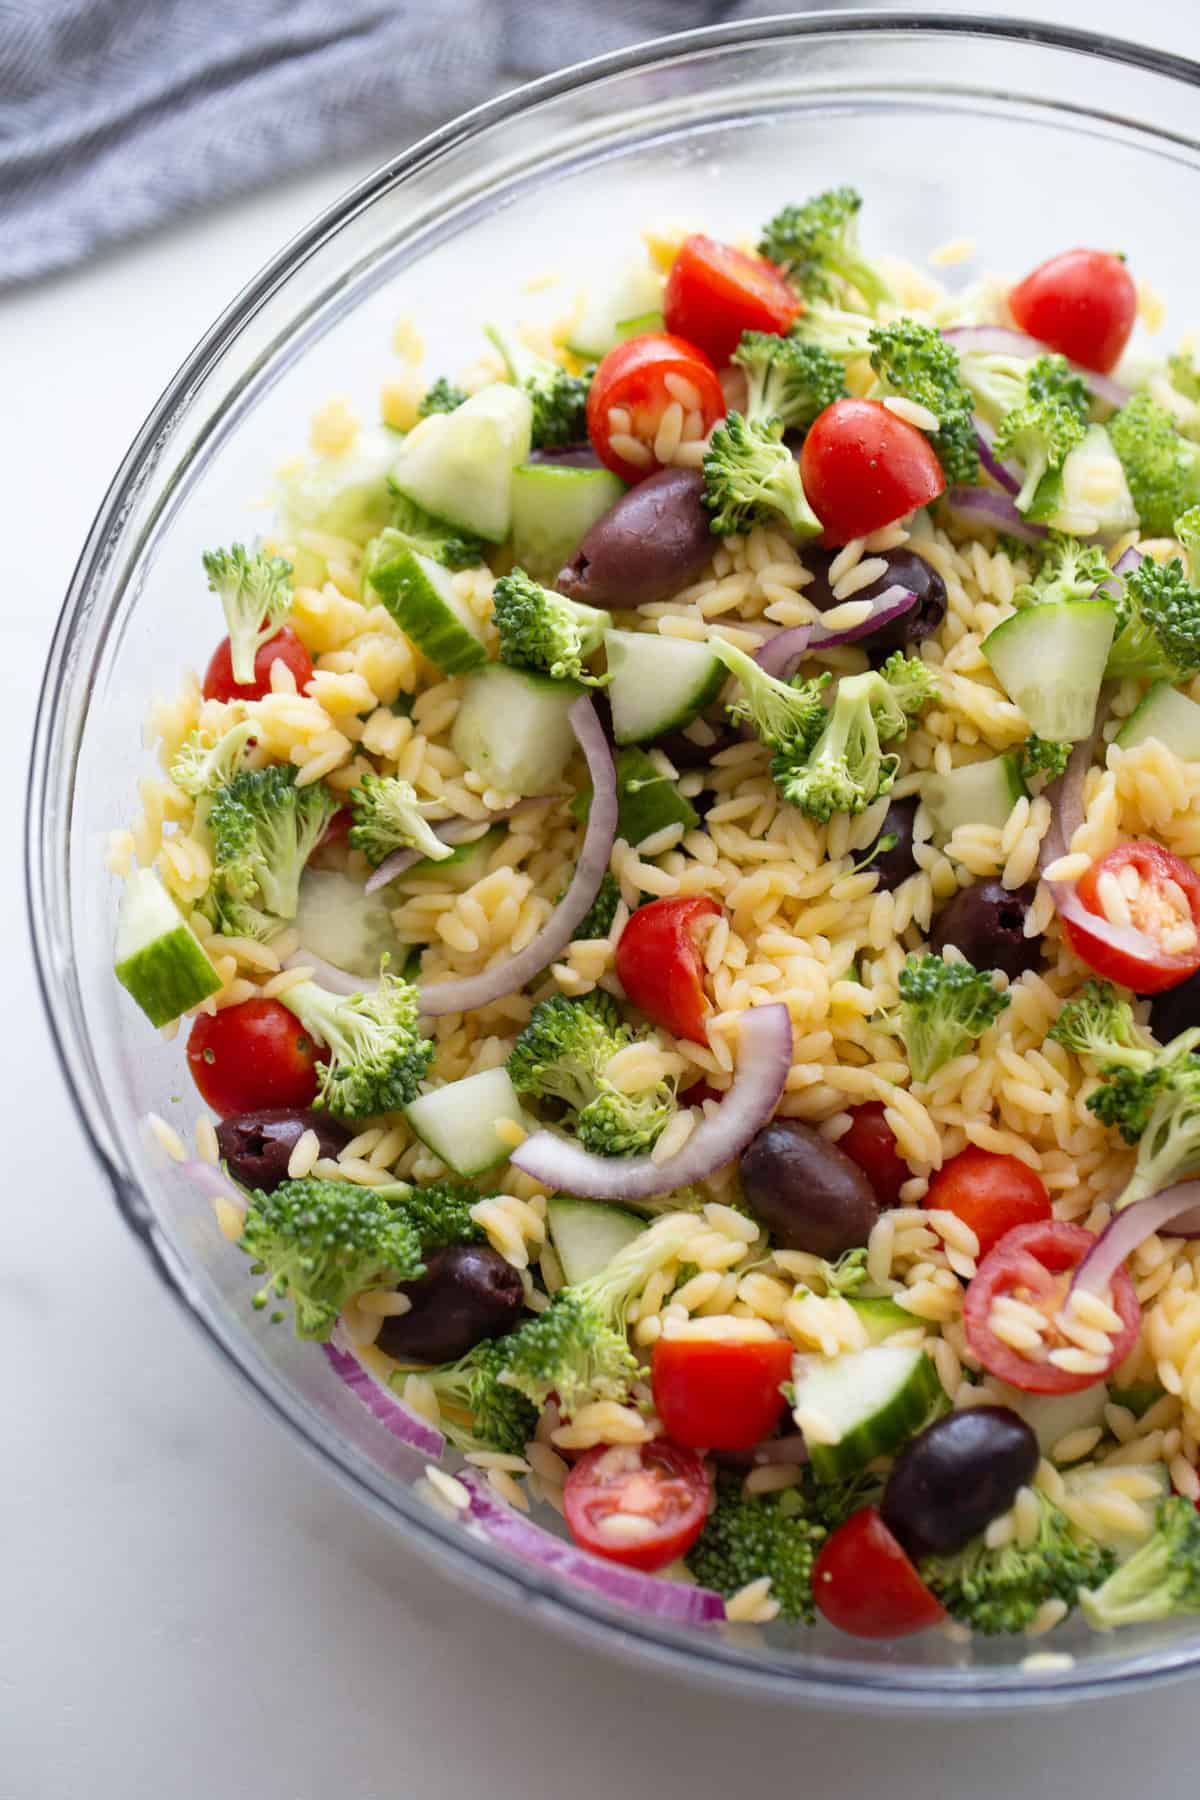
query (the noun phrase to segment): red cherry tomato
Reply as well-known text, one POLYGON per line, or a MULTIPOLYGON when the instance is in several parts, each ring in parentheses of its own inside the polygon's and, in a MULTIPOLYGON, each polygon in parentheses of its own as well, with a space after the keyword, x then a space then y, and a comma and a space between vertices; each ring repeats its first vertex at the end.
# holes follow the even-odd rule
MULTIPOLYGON (((1094 1234, 1077 1225, 1046 1221, 1014 1227, 994 1245, 965 1291, 963 1311, 964 1328, 971 1349, 987 1371, 1025 1392, 1059 1394, 1078 1391, 1102 1380, 1130 1354, 1138 1335, 1142 1315, 1132 1282, 1124 1268, 1119 1269, 1112 1283, 1112 1302, 1122 1321, 1122 1330, 1113 1336, 1104 1369, 1085 1373, 1062 1368, 1047 1360, 1026 1356, 998 1337, 991 1326, 992 1307, 998 1298, 1009 1294, 1035 1308, 1050 1322, 1064 1304, 1072 1272, 1095 1242, 1094 1234)), ((1053 1327, 1044 1337, 1048 1348, 1068 1347, 1053 1327)))
POLYGON ((1135 941, 1127 948, 1118 948, 1089 930, 1087 925, 1071 917, 1063 922, 1073 951, 1100 976, 1144 994, 1156 993, 1177 985, 1200 969, 1200 877, 1185 860, 1151 841, 1135 840, 1119 845, 1089 867, 1077 884, 1077 898, 1089 913, 1104 917, 1100 897, 1101 877, 1106 871, 1128 883, 1122 871, 1131 870, 1139 885, 1126 897, 1136 934, 1144 941, 1144 952, 1135 941), (1172 947, 1172 933, 1184 939, 1191 928, 1191 947, 1172 947))
POLYGON ((1118 361, 1130 336, 1137 309, 1136 286, 1122 258, 1110 252, 1077 249, 1058 254, 1039 266, 1009 293, 1009 308, 1020 329, 1084 367, 1107 374, 1118 361))
POLYGON ((884 1103, 870 1102, 850 1109, 851 1126, 837 1141, 838 1146, 866 1173, 881 1207, 890 1208, 899 1204, 901 1186, 911 1178, 911 1171, 897 1151, 895 1136, 886 1121, 884 1103))
POLYGON ((223 1116, 270 1106, 307 1108, 317 1093, 317 1061, 325 1059, 294 1015, 277 1000, 252 999, 220 1010, 212 1016, 200 1015, 192 1026, 187 1048, 188 1067, 205 1102, 223 1116))
POLYGON ((685 421, 694 412, 699 413, 702 436, 726 413, 726 403, 714 368, 703 352, 682 338, 663 333, 648 333, 628 339, 603 356, 588 391, 587 408, 587 434, 599 459, 627 482, 637 482, 660 466, 653 449, 660 425, 668 407, 678 400, 684 407, 685 421))
POLYGON ((656 1409, 672 1441, 696 1449, 743 1450, 760 1442, 774 1429, 787 1404, 779 1387, 791 1378, 793 1351, 787 1340, 732 1342, 727 1340, 666 1338, 655 1343, 652 1358, 652 1383, 656 1409))
POLYGON ((213 653, 204 678, 203 693, 205 698, 226 702, 236 699, 259 700, 271 691, 271 666, 277 660, 283 661, 294 677, 297 690, 301 693, 313 676, 313 663, 298 636, 290 626, 285 625, 258 649, 255 659, 253 683, 241 685, 234 681, 229 637, 224 638, 213 653))
POLYGON ((976 1233, 980 1247, 980 1258, 986 1257, 998 1240, 1015 1227, 1051 1220, 1052 1208, 1048 1192, 1040 1177, 1017 1157, 994 1153, 971 1145, 943 1166, 932 1179, 924 1203, 927 1208, 951 1212, 976 1233))
POLYGON ((707 1514, 711 1493, 710 1479, 698 1455, 663 1439, 637 1446, 596 1446, 583 1455, 568 1474, 564 1489, 564 1516, 577 1544, 590 1552, 646 1572, 656 1571, 685 1553, 699 1536, 707 1514))
POLYGON ((850 1516, 827 1540, 813 1566, 813 1592, 816 1606, 829 1621, 843 1631, 862 1638, 894 1638, 913 1634, 939 1623, 947 1616, 942 1606, 925 1584, 875 1507, 866 1507, 850 1516))
POLYGON ((635 910, 626 925, 616 946, 615 970, 629 1000, 654 1022, 675 1036, 701 1043, 707 1042, 704 1021, 711 1005, 704 987, 704 968, 697 944, 699 923, 719 917, 722 909, 710 896, 657 899, 635 910))
POLYGON ((827 542, 838 545, 888 524, 937 498, 947 485, 939 463, 924 434, 876 400, 846 399, 836 401, 819 414, 803 443, 799 468, 807 497, 825 528, 827 542))
POLYGON ((804 307, 775 265, 702 234, 694 234, 684 240, 671 266, 664 295, 664 318, 668 331, 700 347, 719 366, 728 363, 744 331, 755 331, 783 335, 804 307))

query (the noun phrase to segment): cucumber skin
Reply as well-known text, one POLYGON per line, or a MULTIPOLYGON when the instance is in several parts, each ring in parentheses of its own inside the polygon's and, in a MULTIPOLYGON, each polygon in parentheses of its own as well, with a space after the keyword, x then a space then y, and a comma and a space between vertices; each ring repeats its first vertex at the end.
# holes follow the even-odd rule
MULTIPOLYGON (((447 675, 466 674, 488 662, 487 653, 481 640, 455 616, 441 596, 418 555, 408 549, 372 575, 372 583, 395 622, 429 659, 447 675), (446 610, 452 621, 429 628, 419 615, 427 605, 426 589, 432 592, 435 605, 446 610)), ((450 579, 444 570, 438 573, 450 579)))
POLYGON ((813 1444, 809 1446, 810 1462, 815 1479, 823 1483, 833 1483, 859 1472, 878 1456, 891 1454, 925 1425, 945 1396, 931 1358, 921 1353, 921 1362, 915 1365, 912 1378, 886 1409, 886 1419, 877 1414, 851 1431, 836 1444, 813 1444))
MULTIPOLYGON (((609 686, 609 698, 612 709, 614 742, 619 746, 650 743, 669 732, 684 728, 717 699, 728 678, 725 668, 714 655, 707 679, 698 674, 696 685, 688 691, 686 701, 668 714, 656 716, 649 726, 621 722, 622 714, 627 712, 621 701, 622 693, 631 690, 639 698, 643 688, 642 675, 630 669, 622 676, 621 665, 625 658, 625 639, 644 638, 655 652, 665 645, 670 647, 662 653, 667 665, 674 652, 673 646, 686 644, 688 650, 694 652, 703 648, 689 640, 673 640, 647 633, 614 632, 605 633, 606 654, 613 678, 609 686)), ((644 664, 646 657, 637 657, 636 661, 644 664)))
POLYGON ((885 1297, 857 1297, 846 1294, 846 1299, 865 1328, 871 1345, 883 1343, 894 1333, 912 1328, 914 1316, 885 1297))
POLYGON ((635 746, 628 746, 618 751, 615 761, 618 791, 618 835, 635 847, 646 838, 677 822, 690 831, 699 823, 699 815, 670 780, 661 775, 647 752, 635 746), (635 788, 634 783, 646 784, 635 788))
POLYGON ((222 982, 209 958, 187 925, 181 920, 178 926, 116 965, 114 971, 117 979, 139 1006, 154 1027, 159 1028, 170 1023, 221 989, 222 982))

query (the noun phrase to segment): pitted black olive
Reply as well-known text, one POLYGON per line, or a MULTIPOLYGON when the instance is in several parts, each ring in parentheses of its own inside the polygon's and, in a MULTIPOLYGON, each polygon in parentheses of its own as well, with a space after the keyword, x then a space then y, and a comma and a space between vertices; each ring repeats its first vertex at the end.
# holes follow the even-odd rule
POLYGON ((1006 890, 998 880, 985 880, 959 891, 934 918, 930 935, 930 948, 940 954, 947 945, 953 945, 978 969, 999 969, 1013 980, 1026 971, 1039 967, 1041 938, 1024 936, 1025 920, 1036 890, 1031 884, 1015 890, 1006 890))
POLYGON ((272 1108, 230 1115, 215 1127, 219 1150, 234 1179, 245 1187, 271 1192, 287 1177, 289 1159, 300 1137, 309 1129, 317 1133, 321 1157, 335 1158, 349 1141, 349 1133, 325 1112, 272 1108))

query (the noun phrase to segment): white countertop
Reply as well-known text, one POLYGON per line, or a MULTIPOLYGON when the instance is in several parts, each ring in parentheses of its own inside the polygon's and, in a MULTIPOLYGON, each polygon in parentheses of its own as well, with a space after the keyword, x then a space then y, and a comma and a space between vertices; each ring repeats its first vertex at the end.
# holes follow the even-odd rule
MULTIPOLYGON (((43 1023, 27 948, 19 850, 24 763, 44 650, 70 568, 109 475, 166 377, 229 297, 280 242, 368 165, 366 159, 215 213, 48 285, 0 300, 0 480, 7 652, 0 665, 14 774, 3 803, 7 856, 0 894, 8 941, 0 1110, 8 1112, 0 1274, 0 1596, 0 1800, 182 1800, 455 1797, 471 1792, 594 1800, 620 1789, 713 1796, 782 1780, 797 1794, 979 1797, 1114 1796, 1141 1769, 1168 1800, 1194 1787, 1194 1755, 1177 1727, 1200 1698, 1196 1683, 1066 1713, 961 1725, 934 1747, 929 1723, 852 1720, 724 1700, 590 1656, 473 1599, 421 1564, 248 1402, 162 1291, 122 1224, 74 1123, 43 1023)), ((1139 9, 1066 1, 1038 12, 1097 28, 1140 29, 1165 45, 1194 0, 1139 9)))

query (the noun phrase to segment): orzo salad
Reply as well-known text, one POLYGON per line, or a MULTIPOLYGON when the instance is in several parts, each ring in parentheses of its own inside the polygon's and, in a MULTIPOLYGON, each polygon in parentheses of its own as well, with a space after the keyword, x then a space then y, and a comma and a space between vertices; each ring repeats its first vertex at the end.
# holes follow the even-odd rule
POLYGON ((1200 1609, 1200 366, 1185 342, 1168 356, 1127 348, 1135 320, 1162 310, 1115 253, 1071 249, 1014 283, 990 277, 956 290, 858 243, 859 195, 845 187, 782 208, 746 246, 669 229, 552 323, 489 328, 457 374, 429 376, 410 320, 374 427, 335 400, 315 418, 310 453, 280 473, 275 519, 261 543, 212 548, 195 583, 227 630, 205 671, 153 711, 163 776, 142 782, 142 813, 109 853, 123 880, 115 973, 155 1027, 179 1032, 203 1103, 192 1153, 164 1119, 151 1127, 211 1195, 220 1227, 254 1266, 253 1304, 314 1342, 385 1427, 428 1456, 428 1495, 501 1543, 664 1618, 829 1624, 860 1637, 1048 1631, 1077 1607, 1097 1629, 1200 1609))

